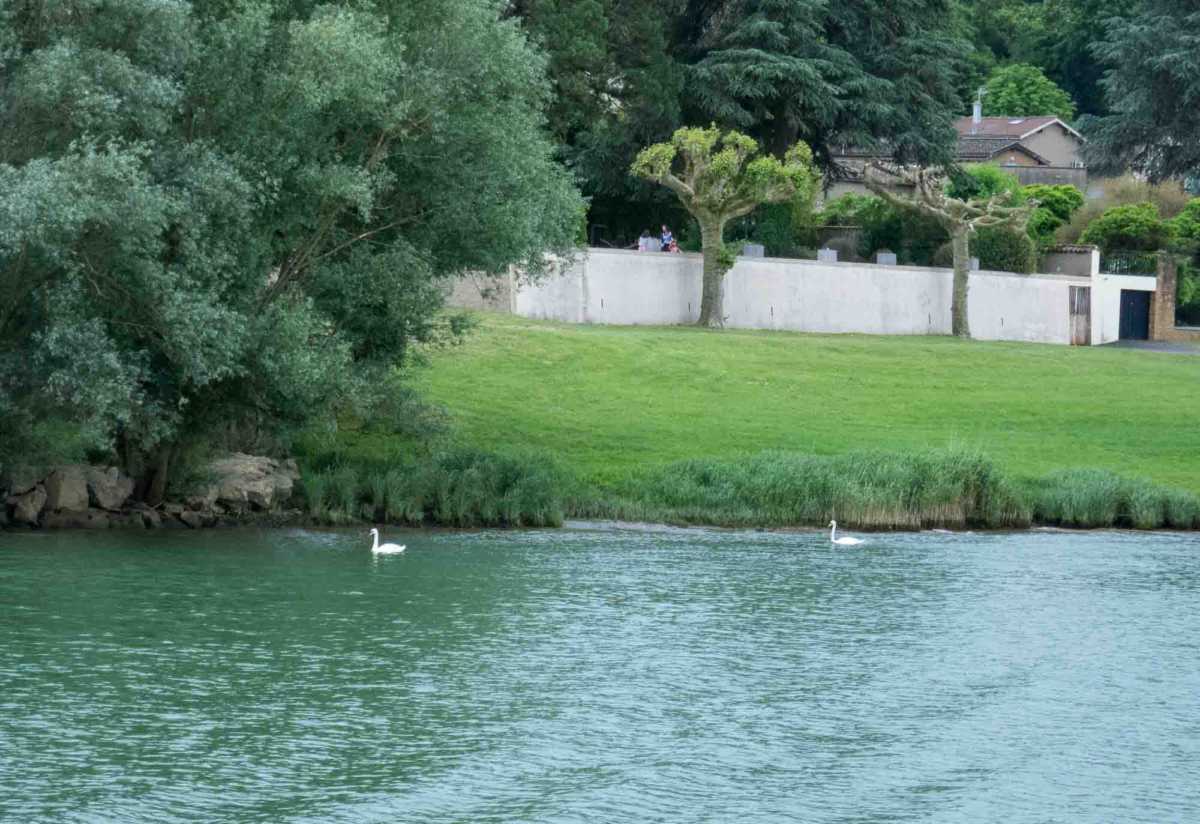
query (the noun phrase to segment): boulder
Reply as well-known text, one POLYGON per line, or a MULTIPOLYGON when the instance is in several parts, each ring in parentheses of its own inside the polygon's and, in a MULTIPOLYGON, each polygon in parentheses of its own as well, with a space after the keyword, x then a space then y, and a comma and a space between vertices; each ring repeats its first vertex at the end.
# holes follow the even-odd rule
POLYGON ((195 529, 199 529, 205 526, 206 518, 202 513, 192 510, 184 510, 176 516, 180 521, 190 528, 195 529))
POLYGON ((209 485, 202 492, 188 496, 185 500, 187 507, 192 510, 203 511, 211 510, 215 506, 219 492, 219 488, 215 485, 209 485))
POLYGON ((36 525, 48 499, 44 488, 39 485, 22 494, 12 496, 7 499, 7 504, 12 507, 12 519, 14 523, 28 525, 36 525))
POLYGON ((134 481, 120 473, 116 467, 101 468, 97 467, 88 467, 84 472, 91 504, 96 507, 108 510, 119 510, 131 496, 134 488, 134 481))
POLYGON ((89 503, 88 485, 85 475, 86 467, 76 466, 62 466, 57 468, 47 476, 44 482, 47 497, 46 508, 50 510, 69 510, 78 511, 87 510, 89 503))
POLYGON ((77 510, 62 509, 60 510, 46 512, 43 519, 43 526, 48 529, 107 529, 109 525, 108 514, 102 510, 95 509, 77 510))
POLYGON ((130 510, 131 514, 140 517, 144 528, 154 529, 162 526, 162 518, 158 511, 144 504, 139 503, 134 505, 130 510))
POLYGON ((46 472, 43 468, 27 466, 6 466, 0 474, 0 490, 5 490, 11 495, 20 495, 32 490, 45 476, 46 472))
POLYGON ((294 482, 299 479, 299 470, 294 460, 278 461, 270 458, 235 453, 212 462, 210 469, 216 479, 217 502, 230 510, 239 511, 248 509, 269 510, 291 497, 294 482))

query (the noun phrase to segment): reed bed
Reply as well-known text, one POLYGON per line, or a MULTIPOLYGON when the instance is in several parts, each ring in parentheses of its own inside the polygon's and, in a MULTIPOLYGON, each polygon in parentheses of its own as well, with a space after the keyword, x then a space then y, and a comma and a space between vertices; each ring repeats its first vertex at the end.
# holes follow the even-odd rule
POLYGON ((307 464, 302 489, 313 522, 336 525, 368 521, 410 525, 538 527, 560 525, 566 517, 740 527, 823 526, 833 519, 857 529, 983 528, 994 529, 1025 528, 1036 524, 1077 528, 1200 529, 1200 496, 1100 470, 1070 470, 1032 481, 1008 476, 984 455, 968 450, 935 450, 912 452, 863 451, 831 457, 770 451, 731 459, 693 459, 633 473, 611 484, 588 484, 539 453, 498 453, 466 448, 448 448, 423 455, 395 456, 389 459, 324 459, 307 464))

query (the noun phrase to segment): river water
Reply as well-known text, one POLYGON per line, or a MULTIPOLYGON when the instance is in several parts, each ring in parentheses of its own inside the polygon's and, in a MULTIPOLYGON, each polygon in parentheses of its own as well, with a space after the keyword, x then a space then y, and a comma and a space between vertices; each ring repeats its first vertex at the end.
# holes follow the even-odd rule
POLYGON ((1200 539, 1193 535, 1116 533, 885 534, 856 549, 830 549, 826 535, 581 527, 559 531, 393 533, 409 552, 374 560, 361 532, 243 531, 124 533, 0 533, 0 820, 18 822, 902 822, 1156 822, 1200 820, 1200 539))

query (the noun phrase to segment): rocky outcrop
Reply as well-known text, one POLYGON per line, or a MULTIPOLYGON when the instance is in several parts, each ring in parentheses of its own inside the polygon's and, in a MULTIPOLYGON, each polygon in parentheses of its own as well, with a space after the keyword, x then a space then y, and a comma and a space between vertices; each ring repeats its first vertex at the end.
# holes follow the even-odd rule
POLYGON ((97 508, 113 511, 120 510, 132 495, 134 488, 133 480, 125 476, 115 467, 100 468, 88 466, 84 471, 90 503, 97 508))
POLYGON ((36 526, 47 499, 47 494, 42 486, 38 485, 24 493, 9 497, 6 502, 11 511, 12 520, 16 525, 36 526))
POLYGON ((243 512, 249 510, 268 511, 286 502, 291 496, 294 485, 301 475, 294 460, 281 461, 265 457, 235 453, 213 462, 209 467, 215 478, 214 489, 217 503, 233 512, 243 512))
POLYGON ((42 469, 7 467, 0 474, 0 526, 42 527, 50 529, 163 528, 198 529, 280 517, 279 508, 290 498, 299 475, 296 462, 235 453, 214 461, 208 469, 214 482, 182 501, 170 501, 155 509, 130 499, 136 485, 115 467, 67 465, 42 469))
POLYGON ((18 495, 28 492, 38 485, 46 475, 46 471, 42 468, 25 465, 26 466, 6 466, 0 474, 0 489, 11 495, 18 495))
POLYGON ((73 465, 56 468, 43 480, 47 496, 46 508, 50 510, 87 510, 89 503, 88 485, 85 475, 86 467, 73 465))

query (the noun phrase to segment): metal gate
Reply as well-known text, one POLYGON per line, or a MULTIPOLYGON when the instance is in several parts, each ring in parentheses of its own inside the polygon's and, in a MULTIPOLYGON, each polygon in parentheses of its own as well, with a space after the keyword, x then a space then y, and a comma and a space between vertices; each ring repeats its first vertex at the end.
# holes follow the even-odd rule
POLYGON ((1091 336, 1090 328, 1091 314, 1090 287, 1084 286, 1071 286, 1069 291, 1070 317, 1070 332, 1072 345, 1089 345, 1091 336))
POLYGON ((1138 290, 1121 290, 1119 324, 1119 340, 1147 340, 1149 336, 1150 292, 1138 290))

